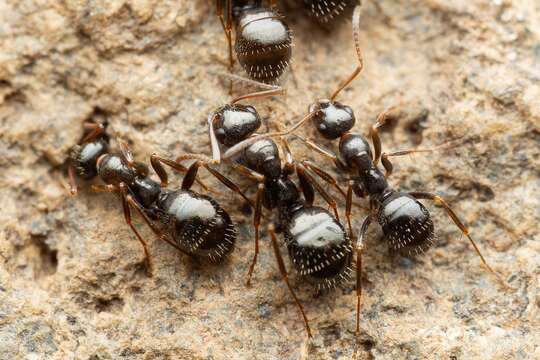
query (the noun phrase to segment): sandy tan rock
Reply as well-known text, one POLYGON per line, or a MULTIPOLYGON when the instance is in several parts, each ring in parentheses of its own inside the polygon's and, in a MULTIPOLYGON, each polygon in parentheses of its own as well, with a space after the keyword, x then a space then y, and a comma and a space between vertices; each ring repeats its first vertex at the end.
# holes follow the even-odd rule
MULTIPOLYGON (((435 146, 456 137, 463 145, 448 150, 396 159, 391 184, 402 189, 435 191, 447 198, 467 224, 493 266, 515 290, 507 292, 480 265, 479 259, 440 209, 430 205, 439 237, 436 247, 414 260, 389 256, 378 227, 369 232, 366 252, 361 336, 354 335, 354 284, 315 298, 313 289, 293 275, 294 282, 316 334, 309 343, 295 307, 277 271, 265 233, 252 289, 243 285, 253 251, 251 218, 242 213, 238 201, 227 193, 217 198, 239 222, 239 242, 229 261, 217 266, 204 266, 184 257, 162 242, 151 241, 155 270, 152 279, 145 275, 141 248, 124 222, 119 200, 110 194, 92 194, 85 183, 78 198, 71 198, 65 189, 65 161, 70 148, 79 140, 84 119, 107 115, 111 132, 129 141, 137 158, 146 161, 151 153, 210 152, 205 127, 207 114, 228 100, 227 81, 218 76, 227 72, 225 38, 210 5, 203 1, 153 0, 0 0, 0 252, 0 359, 319 359, 540 359, 540 234, 540 145, 540 10, 534 1, 436 1, 380 1, 382 8, 392 20, 392 27, 368 0, 364 3, 361 39, 365 52, 366 71, 338 99, 354 108, 357 119, 355 130, 366 134, 379 111, 396 105, 396 127, 382 135, 385 150, 435 146)), ((296 38, 294 72, 284 82, 286 98, 253 102, 272 128, 290 125, 304 113, 312 99, 326 97, 355 64, 349 24, 326 34, 297 12, 288 16, 296 38)), ((330 169, 330 164, 295 143, 293 149, 298 158, 311 158, 330 169)), ((252 183, 239 179, 240 184, 254 195, 252 183)), ((358 209, 354 219, 357 226, 365 215, 358 209)), ((309 126, 302 133, 315 137, 309 126)))

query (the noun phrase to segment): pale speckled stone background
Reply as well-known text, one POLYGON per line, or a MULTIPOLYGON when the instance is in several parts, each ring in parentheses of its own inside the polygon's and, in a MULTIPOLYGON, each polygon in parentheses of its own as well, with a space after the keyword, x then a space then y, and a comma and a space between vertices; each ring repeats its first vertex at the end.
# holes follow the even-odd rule
MULTIPOLYGON (((229 194, 218 197, 239 222, 238 246, 228 262, 219 266, 202 267, 160 242, 151 242, 156 271, 151 279, 143 274, 141 249, 124 223, 118 199, 109 194, 95 195, 84 189, 78 198, 70 198, 64 189, 65 173, 62 166, 69 148, 80 138, 81 124, 99 109, 109 114, 112 132, 130 141, 137 158, 146 160, 153 151, 174 155, 185 151, 209 153, 205 124, 207 114, 228 99, 226 84, 216 74, 226 72, 226 43, 208 2, 179 0, 0 0, 0 310, 0 359, 298 359, 369 358, 384 359, 540 359, 540 239, 539 235, 540 51, 540 4, 529 0, 383 0, 379 2, 394 24, 390 28, 372 4, 366 0, 361 35, 367 65, 364 73, 339 99, 355 108, 358 130, 365 133, 379 111, 397 104, 398 121, 393 131, 383 134, 384 149, 395 150, 419 145, 427 147, 464 135, 462 147, 430 154, 398 159, 391 183, 405 190, 433 190, 446 197, 468 224, 493 267, 517 290, 507 292, 479 266, 479 259, 440 209, 431 206, 439 237, 437 247, 415 260, 389 257, 377 226, 370 230, 365 265, 365 296, 360 337, 354 336, 354 284, 315 299, 313 289, 292 276, 316 334, 309 343, 296 309, 278 273, 265 235, 252 289, 243 285, 252 250, 250 218, 239 211, 239 202, 229 194), (422 119, 426 128, 421 137, 410 129, 422 119)), ((314 98, 325 96, 355 66, 349 24, 328 33, 316 28, 299 13, 290 13, 289 20, 296 36, 294 75, 286 79, 287 98, 254 102, 271 126, 292 124, 314 98)), ((330 164, 294 145, 295 156, 312 158, 331 169, 330 164)), ((254 190, 247 181, 240 181, 243 188, 254 190)), ((355 217, 358 224, 363 215, 359 210, 355 217)))

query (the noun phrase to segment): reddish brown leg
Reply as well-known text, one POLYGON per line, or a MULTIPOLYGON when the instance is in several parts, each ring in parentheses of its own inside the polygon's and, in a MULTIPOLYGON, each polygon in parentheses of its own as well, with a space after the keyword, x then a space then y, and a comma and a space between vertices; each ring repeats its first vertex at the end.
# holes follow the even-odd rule
POLYGON ((345 198, 347 198, 347 196, 345 192, 341 188, 333 176, 323 170, 319 167, 310 161, 304 160, 301 163, 307 168, 311 170, 326 182, 332 186, 345 198))
MULTIPOLYGON (((167 161, 171 162, 170 164, 166 164, 172 167, 179 172, 186 173, 188 169, 181 164, 168 159, 162 157, 154 153, 152 154, 150 159, 151 165, 154 170, 160 179, 162 187, 168 187, 168 177, 167 173, 163 167, 161 163, 167 161)), ((206 191, 212 191, 205 183, 198 179, 194 180, 206 191)))
POLYGON ((70 189, 70 193, 72 196, 76 196, 78 192, 78 186, 76 180, 75 169, 74 165, 72 161, 70 161, 68 165, 68 178, 70 189))
POLYGON ((353 187, 354 183, 352 180, 348 180, 348 185, 346 197, 346 209, 345 214, 348 226, 349 236, 352 242, 356 241, 354 231, 353 233, 352 224, 351 214, 352 212, 352 205, 353 187))
POLYGON ((262 200, 264 189, 264 185, 265 184, 261 183, 258 185, 257 194, 255 208, 253 222, 255 233, 255 246, 253 259, 248 272, 246 285, 249 286, 251 285, 251 280, 253 271, 257 261, 259 250, 260 228, 261 217, 262 209, 262 200))
POLYGON ((385 125, 387 121, 390 117, 390 112, 395 108, 390 108, 380 113, 377 117, 376 123, 371 127, 370 135, 372 139, 374 150, 374 157, 373 159, 374 165, 377 165, 380 159, 382 150, 382 146, 380 138, 378 129, 384 125, 385 125))
POLYGON ((356 291, 357 295, 356 314, 356 333, 358 334, 360 331, 360 318, 361 308, 362 286, 361 282, 362 274, 362 255, 364 248, 364 238, 366 234, 370 224, 372 220, 372 216, 370 215, 365 218, 362 225, 358 239, 356 243, 356 253, 357 257, 356 272, 356 291))
MULTIPOLYGON (((423 149, 412 149, 401 151, 394 152, 390 153, 382 153, 381 157, 381 161, 386 171, 386 177, 388 177, 392 174, 393 166, 389 159, 391 157, 403 156, 412 154, 417 153, 427 153, 436 151, 442 149, 449 149, 457 146, 459 144, 448 144, 448 141, 442 144, 433 148, 423 149)), ((450 141, 457 140, 454 139, 450 141)))
POLYGON ((315 151, 322 155, 333 162, 335 164, 337 164, 338 159, 336 155, 331 151, 322 147, 314 142, 315 141, 310 140, 298 135, 295 135, 295 138, 299 140, 305 145, 315 151))
POLYGON ((84 144, 88 142, 90 142, 96 139, 97 137, 105 132, 105 125, 104 125, 100 123, 88 122, 83 123, 83 128, 90 131, 87 135, 83 137, 79 143, 80 144, 84 144))
POLYGON ((336 218, 339 222, 340 220, 335 199, 330 195, 324 189, 306 170, 304 166, 300 164, 296 164, 296 170, 299 177, 304 176, 309 183, 314 187, 329 205, 333 211, 336 218))
POLYGON ((275 232, 275 228, 273 224, 268 224, 268 232, 270 235, 272 242, 274 253, 281 275, 289 290, 289 291, 293 297, 295 302, 298 307, 304 322, 307 333, 310 338, 312 337, 311 331, 308 320, 303 308, 292 287, 290 284, 287 271, 286 270, 282 256, 280 251, 275 232))
POLYGON ((147 243, 137 230, 135 226, 133 225, 131 215, 130 207, 129 202, 127 198, 128 195, 126 186, 124 183, 120 183, 119 187, 121 196, 124 213, 125 220, 141 244, 145 255, 145 259, 147 266, 147 272, 150 277, 152 273, 152 265, 147 243))
POLYGON ((435 204, 443 206, 448 215, 452 220, 455 224, 468 239, 469 240, 478 256, 480 257, 481 261, 488 271, 492 273, 505 287, 509 287, 499 274, 492 269, 488 264, 486 260, 480 251, 480 250, 471 236, 469 231, 467 227, 461 222, 457 215, 446 202, 443 198, 437 195, 425 192, 411 192, 408 194, 418 199, 425 199, 432 200, 435 204))
POLYGON ((128 203, 133 206, 138 212, 145 221, 146 223, 151 229, 159 240, 163 240, 173 247, 186 255, 193 256, 181 248, 172 241, 162 232, 161 232, 148 216, 147 216, 142 207, 129 193, 127 196, 128 203))
POLYGON ((203 156, 196 154, 187 154, 179 156, 176 161, 171 160, 154 154, 152 157, 156 163, 162 163, 172 168, 173 170, 182 171, 183 166, 178 161, 197 159, 188 169, 182 183, 182 188, 186 190, 190 189, 196 180, 199 167, 203 167, 207 170, 222 183, 230 189, 241 196, 253 209, 254 205, 253 202, 243 193, 237 185, 218 171, 214 169, 209 165, 209 161, 212 161, 203 156))

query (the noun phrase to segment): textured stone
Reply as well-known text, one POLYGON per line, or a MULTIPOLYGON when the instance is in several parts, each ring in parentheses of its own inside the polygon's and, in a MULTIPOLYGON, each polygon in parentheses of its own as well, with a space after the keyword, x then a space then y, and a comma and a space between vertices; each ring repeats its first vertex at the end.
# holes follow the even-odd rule
MULTIPOLYGON (((480 266, 479 258, 440 208, 430 205, 439 238, 433 250, 413 260, 389 255, 377 225, 369 232, 366 251, 361 335, 354 335, 354 282, 320 297, 296 275, 290 274, 316 335, 308 342, 297 309, 281 280, 264 230, 260 256, 251 289, 244 286, 247 269, 253 252, 251 218, 242 211, 239 201, 223 189, 216 196, 240 224, 238 246, 228 261, 219 265, 198 264, 161 242, 151 241, 154 277, 145 276, 141 247, 125 224, 119 200, 111 194, 92 194, 85 183, 76 199, 67 195, 64 163, 70 148, 80 139, 84 119, 108 116, 111 132, 131 142, 135 157, 146 162, 152 152, 174 155, 185 152, 210 153, 205 124, 208 113, 228 100, 226 43, 219 21, 212 14, 212 2, 167 0, 62 1, 58 0, 0 0, 0 224, 0 359, 220 359, 231 358, 298 359, 370 358, 381 359, 540 359, 540 232, 540 101, 540 10, 534 1, 455 0, 383 1, 379 3, 392 22, 389 26, 373 4, 365 0, 361 34, 366 66, 362 75, 338 99, 354 109, 358 121, 354 130, 366 134, 379 111, 396 105, 394 126, 382 134, 384 151, 433 147, 455 138, 457 147, 395 159, 391 184, 402 189, 434 191, 446 197, 471 230, 486 258, 515 290, 506 290, 480 266)), ((316 98, 328 97, 335 85, 355 67, 355 60, 349 23, 330 32, 320 30, 299 11, 286 13, 295 35, 294 74, 284 80, 287 97, 253 101, 272 130, 296 122, 316 98)), ((293 142, 296 158, 309 158, 332 170, 330 163, 293 142)), ((254 185, 229 172, 241 185, 253 197, 254 185)), ((151 232, 137 219, 145 236, 153 240, 151 232)), ((355 226, 366 214, 355 209, 355 226)), ((317 137, 308 126, 301 133, 317 137)), ((241 85, 234 85, 238 94, 246 91, 241 85)), ((321 143, 335 149, 331 141, 321 143)), ((216 183, 204 174, 205 182, 216 183)))

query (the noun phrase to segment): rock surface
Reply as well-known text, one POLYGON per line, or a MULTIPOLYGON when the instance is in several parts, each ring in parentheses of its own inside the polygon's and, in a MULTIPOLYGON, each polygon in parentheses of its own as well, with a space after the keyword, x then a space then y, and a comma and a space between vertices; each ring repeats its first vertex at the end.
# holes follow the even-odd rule
MULTIPOLYGON (((97 115, 108 115, 111 132, 129 141, 137 158, 146 161, 153 151, 171 155, 187 152, 210 153, 204 120, 210 112, 228 100, 228 81, 218 74, 227 73, 225 39, 211 6, 202 1, 154 0, 0 0, 0 167, 0 359, 304 359, 362 358, 371 359, 540 359, 540 237, 537 224, 540 220, 540 6, 529 0, 399 0, 379 2, 391 25, 369 0, 364 3, 361 37, 366 65, 364 73, 338 99, 354 108, 357 119, 355 130, 366 134, 378 112, 396 105, 395 127, 382 135, 384 148, 389 151, 414 147, 432 147, 458 137, 459 147, 396 159, 392 184, 402 189, 435 191, 447 198, 471 230, 488 260, 514 290, 506 290, 480 266, 479 258, 441 209, 430 204, 439 237, 435 248, 414 260, 389 255, 377 226, 369 232, 366 252, 361 335, 354 335, 354 283, 316 298, 313 288, 291 275, 316 334, 309 342, 293 302, 280 277, 265 234, 252 288, 244 287, 246 271, 253 252, 251 218, 241 211, 238 200, 223 190, 217 197, 238 221, 240 233, 237 248, 226 263, 210 266, 192 261, 161 242, 150 242, 155 266, 153 278, 145 276, 142 251, 125 224, 118 199, 110 194, 91 194, 86 183, 76 199, 67 195, 64 163, 69 150, 81 137, 81 122, 97 115)), ((324 32, 292 9, 288 16, 295 34, 294 73, 284 80, 287 97, 254 102, 272 130, 298 120, 313 99, 325 97, 356 66, 349 24, 324 32)), ((296 158, 311 158, 331 170, 331 164, 293 143, 296 158)), ((253 196, 254 185, 229 172, 253 196)), ((357 227, 365 214, 359 209, 354 212, 357 227)), ((153 237, 139 220, 145 236, 153 237)), ((302 133, 316 136, 308 126, 302 133)))

